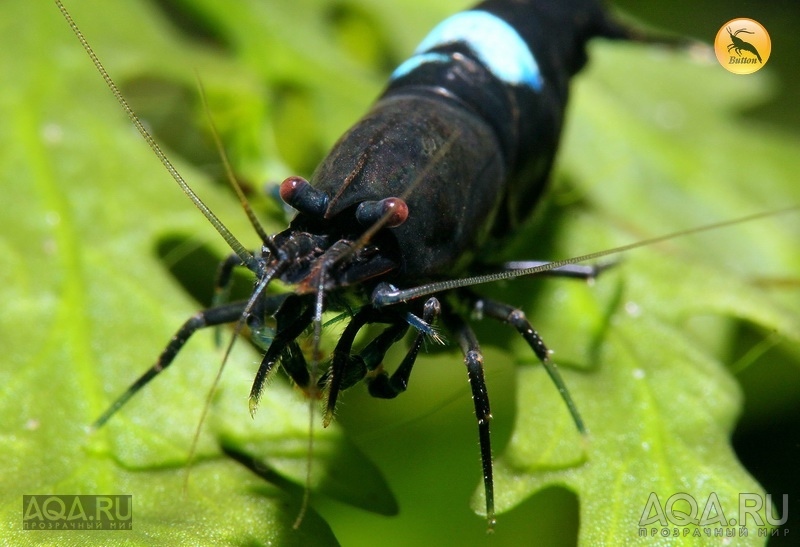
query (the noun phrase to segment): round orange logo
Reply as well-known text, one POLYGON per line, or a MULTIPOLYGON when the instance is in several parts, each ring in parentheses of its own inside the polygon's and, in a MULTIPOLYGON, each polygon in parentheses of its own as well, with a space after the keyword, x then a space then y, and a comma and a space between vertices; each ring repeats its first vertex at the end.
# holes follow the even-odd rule
POLYGON ((714 46, 716 56, 721 65, 730 72, 737 74, 749 74, 761 69, 768 60, 771 52, 771 43, 769 35, 764 27, 756 21, 748 18, 738 18, 727 22, 721 27, 716 36, 714 46))

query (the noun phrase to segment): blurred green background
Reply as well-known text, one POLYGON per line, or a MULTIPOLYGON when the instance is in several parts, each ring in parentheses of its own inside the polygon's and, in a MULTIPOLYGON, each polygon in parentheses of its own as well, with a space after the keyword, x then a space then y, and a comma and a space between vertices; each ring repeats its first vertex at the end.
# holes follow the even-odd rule
MULTIPOLYGON (((635 523, 584 522, 586 507, 566 472, 544 489, 523 485, 503 499, 497 534, 487 539, 484 520, 470 509, 470 499, 480 487, 474 417, 459 355, 452 350, 421 357, 408 392, 394 401, 374 401, 358 387, 344 395, 333 432, 318 432, 316 467, 356 492, 337 486, 312 497, 312 510, 300 533, 288 530, 299 505, 299 488, 284 481, 303 481, 307 408, 282 378, 271 384, 255 425, 246 414, 246 394, 257 356, 241 344, 231 361, 200 442, 188 500, 180 495, 185 458, 220 355, 207 334, 191 344, 176 364, 95 436, 82 429, 149 364, 178 325, 208 300, 216 263, 226 249, 139 142, 52 4, 6 0, 1 31, 0 68, 7 77, 0 90, 2 265, 0 339, 8 354, 0 369, 5 474, 0 479, 5 530, 18 542, 162 542, 263 544, 375 544, 574 544, 580 536, 614 545, 622 540, 607 530, 636 532, 635 523), (135 535, 19 535, 19 499, 23 493, 104 493, 138 489, 134 516, 142 517, 135 535), (221 454, 219 444, 262 455, 281 477, 270 485, 221 454), (391 490, 400 513, 389 517, 351 506, 391 504, 391 490), (327 445, 340 459, 325 467, 327 445)), ((741 16, 757 19, 770 31, 774 47, 767 69, 754 77, 736 77, 685 56, 636 46, 597 45, 590 70, 576 82, 575 102, 553 190, 540 215, 509 244, 509 258, 560 258, 800 201, 796 184, 800 80, 800 9, 788 0, 779 2, 613 3, 648 27, 710 42, 723 22, 741 16), (709 132, 686 133, 686 116, 708 116, 709 132), (531 252, 529 242, 543 233, 539 247, 531 252)), ((225 184, 197 93, 198 76, 208 94, 210 109, 237 172, 271 232, 285 227, 285 213, 261 189, 292 173, 308 176, 333 142, 373 102, 391 71, 435 23, 470 2, 413 0, 332 2, 316 0, 108 2, 76 0, 68 6, 132 104, 211 207, 247 245, 255 240, 225 184)), ((604 323, 625 322, 619 301, 637 302, 669 320, 650 331, 645 360, 678 352, 660 337, 687 338, 692 351, 720 365, 703 379, 719 386, 728 408, 713 431, 723 437, 741 411, 733 438, 737 457, 768 493, 791 495, 790 508, 800 500, 798 334, 784 327, 798 324, 797 218, 782 218, 682 241, 638 258, 633 254, 592 288, 566 281, 523 281, 490 289, 490 293, 522 306, 565 367, 579 407, 594 422, 614 422, 626 415, 670 421, 627 406, 628 393, 603 391, 593 371, 580 370, 587 355, 603 344, 604 323), (677 285, 702 282, 704 271, 720 277, 714 301, 735 300, 704 312, 670 301, 677 285), (718 374, 728 368, 745 394, 741 402, 734 384, 718 374), (764 310, 749 295, 764 293, 764 310)), ((563 437, 569 449, 580 442, 563 420, 550 387, 526 394, 521 369, 531 356, 505 328, 480 324, 492 399, 495 456, 514 446, 524 415, 538 416, 541 438, 563 437)), ((681 374, 677 365, 662 389, 678 398, 681 374)), ((724 453, 719 458, 718 474, 735 467, 724 453)), ((717 392, 708 389, 708 408, 715 408, 717 392)), ((770 544, 791 544, 792 534, 770 544)))

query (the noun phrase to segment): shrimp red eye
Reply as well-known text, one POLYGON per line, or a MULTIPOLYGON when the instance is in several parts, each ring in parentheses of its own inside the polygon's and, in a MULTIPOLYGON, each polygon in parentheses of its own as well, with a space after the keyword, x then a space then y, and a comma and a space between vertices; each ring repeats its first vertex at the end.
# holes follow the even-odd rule
POLYGON ((395 227, 401 225, 407 220, 409 212, 406 202, 399 198, 391 197, 382 200, 384 211, 382 216, 388 214, 388 217, 386 225, 389 227, 395 227))
POLYGON ((409 212, 407 204, 403 199, 395 197, 391 197, 378 201, 366 201, 361 203, 356 210, 356 218, 361 225, 369 226, 385 218, 385 226, 390 227, 396 227, 402 224, 407 220, 409 212))
POLYGON ((293 176, 287 178, 281 183, 279 191, 282 200, 289 205, 294 201, 300 189, 309 184, 303 177, 293 176))
POLYGON ((279 191, 282 200, 289 205, 302 213, 312 216, 321 216, 327 207, 328 201, 328 196, 315 188, 304 178, 297 176, 287 177, 281 184, 279 191))

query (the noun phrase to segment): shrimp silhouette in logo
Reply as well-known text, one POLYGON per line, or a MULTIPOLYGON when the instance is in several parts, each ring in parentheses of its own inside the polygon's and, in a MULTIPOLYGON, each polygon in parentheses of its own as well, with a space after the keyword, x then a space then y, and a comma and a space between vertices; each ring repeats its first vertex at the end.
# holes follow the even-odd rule
POLYGON ((731 39, 731 44, 727 47, 728 51, 734 50, 738 56, 742 57, 742 50, 748 51, 756 57, 761 64, 762 62, 762 58, 754 45, 738 37, 739 33, 756 34, 743 28, 742 28, 734 32, 732 32, 730 27, 725 27, 731 39))

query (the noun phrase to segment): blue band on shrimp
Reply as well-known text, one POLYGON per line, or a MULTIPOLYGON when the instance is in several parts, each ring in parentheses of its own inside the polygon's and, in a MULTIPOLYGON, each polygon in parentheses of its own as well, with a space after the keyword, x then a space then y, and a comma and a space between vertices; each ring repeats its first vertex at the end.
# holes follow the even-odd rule
POLYGON ((422 64, 428 62, 443 62, 442 56, 430 53, 434 48, 460 43, 465 44, 481 63, 496 77, 507 84, 528 86, 538 91, 542 90, 543 80, 539 67, 529 47, 513 27, 501 18, 485 11, 475 10, 459 13, 447 19, 434 28, 420 44, 412 57, 397 68, 391 77, 395 79, 406 75, 422 64))

